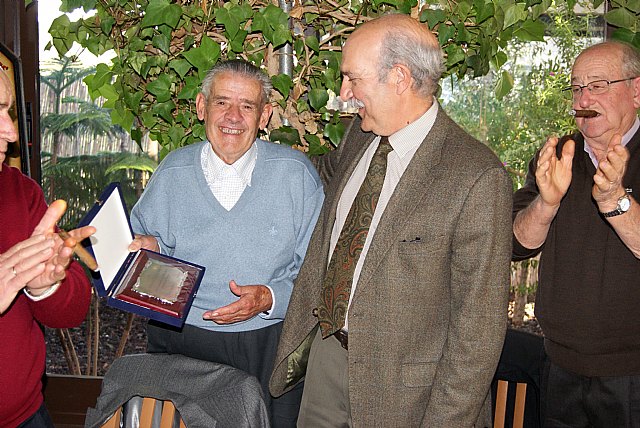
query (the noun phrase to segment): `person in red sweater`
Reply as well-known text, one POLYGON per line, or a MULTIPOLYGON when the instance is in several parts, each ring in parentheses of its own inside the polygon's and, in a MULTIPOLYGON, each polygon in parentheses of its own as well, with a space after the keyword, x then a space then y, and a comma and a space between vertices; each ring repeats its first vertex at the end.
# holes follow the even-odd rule
POLYGON ((15 102, 8 77, 4 71, 0 70, 0 425, 4 428, 31 428, 54 427, 43 403, 41 379, 45 368, 45 342, 40 324, 54 328, 64 328, 76 326, 82 322, 89 307, 91 291, 89 282, 80 265, 72 260, 72 249, 76 242, 90 236, 95 230, 92 226, 70 231, 72 238, 64 241, 55 233, 55 225, 66 209, 66 202, 57 201, 47 207, 42 191, 35 181, 25 176, 17 169, 4 165, 8 143, 15 141, 18 137, 11 115, 15 102))

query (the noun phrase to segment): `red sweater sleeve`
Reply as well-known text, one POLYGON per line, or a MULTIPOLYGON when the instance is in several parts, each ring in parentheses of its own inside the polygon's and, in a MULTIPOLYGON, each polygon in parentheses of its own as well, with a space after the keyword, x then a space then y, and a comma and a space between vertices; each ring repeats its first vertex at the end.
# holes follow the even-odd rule
MULTIPOLYGON (((83 321, 89 306, 91 289, 88 280, 79 264, 72 262, 60 287, 53 295, 38 302, 33 302, 20 292, 10 307, 0 318, 0 337, 2 341, 0 348, 0 426, 12 428, 17 426, 35 412, 42 403, 42 391, 41 379, 45 364, 45 346, 43 334, 38 322, 50 327, 74 327, 83 321)), ((0 171, 0 253, 5 252, 15 244, 28 238, 47 208, 42 192, 37 183, 22 174, 19 170, 3 165, 0 171)))

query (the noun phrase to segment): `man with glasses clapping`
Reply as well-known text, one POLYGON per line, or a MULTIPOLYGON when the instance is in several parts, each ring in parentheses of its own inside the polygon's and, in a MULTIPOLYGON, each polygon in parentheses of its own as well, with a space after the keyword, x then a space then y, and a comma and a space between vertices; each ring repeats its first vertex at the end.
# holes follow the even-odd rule
POLYGON ((550 137, 531 162, 525 184, 514 196, 514 237, 513 260, 522 260, 541 253, 536 313, 545 336, 545 349, 548 354, 545 427, 640 427, 640 319, 637 308, 640 298, 640 208, 635 195, 640 189, 640 121, 636 113, 640 105, 640 52, 632 46, 621 42, 609 41, 586 48, 577 58, 572 69, 570 92, 573 99, 573 112, 579 133, 561 138, 550 137))

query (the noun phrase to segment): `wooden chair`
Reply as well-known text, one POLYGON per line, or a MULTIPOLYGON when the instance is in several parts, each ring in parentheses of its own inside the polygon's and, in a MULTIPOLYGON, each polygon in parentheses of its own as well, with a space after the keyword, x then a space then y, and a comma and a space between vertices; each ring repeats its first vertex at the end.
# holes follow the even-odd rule
MULTIPOLYGON (((163 401, 148 397, 144 397, 139 418, 140 424, 140 428, 173 428, 176 409, 174 405, 171 401, 163 401), (162 405, 162 409, 160 425, 156 427, 152 424, 153 420, 154 410, 156 405, 162 405)), ((112 417, 103 424, 101 428, 119 428, 122 412, 123 412, 122 407, 119 407, 112 417)), ((187 428, 181 418, 179 424, 179 428, 187 428)))
MULTIPOLYGON (((505 420, 507 400, 507 395, 509 382, 502 380, 498 380, 493 428, 504 428, 505 424, 505 420)), ((524 414, 527 383, 516 383, 516 394, 514 407, 513 428, 523 428, 524 420, 524 414)))

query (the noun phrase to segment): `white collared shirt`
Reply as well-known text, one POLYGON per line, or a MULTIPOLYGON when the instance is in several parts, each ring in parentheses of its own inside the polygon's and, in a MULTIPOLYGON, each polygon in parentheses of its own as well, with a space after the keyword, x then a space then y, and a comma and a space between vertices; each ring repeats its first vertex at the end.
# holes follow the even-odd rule
MULTIPOLYGON (((387 169, 382 190, 375 210, 363 249, 355 268, 349 304, 351 304, 365 258, 381 217, 399 181, 415 153, 434 124, 438 109, 438 104, 434 97, 433 105, 420 118, 388 137, 393 149, 388 156, 387 169)), ((376 137, 364 154, 355 168, 340 197, 336 213, 336 219, 332 230, 329 255, 330 260, 349 211, 364 179, 370 163, 380 141, 380 137, 376 137)), ((348 311, 344 329, 348 330, 348 311)))
POLYGON ((210 144, 204 145, 201 154, 201 163, 205 178, 208 185, 214 196, 223 207, 228 211, 232 209, 240 198, 246 187, 251 185, 251 177, 256 164, 257 154, 257 149, 255 141, 249 149, 237 161, 230 165, 226 163, 215 154, 210 144))

